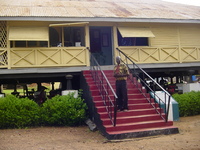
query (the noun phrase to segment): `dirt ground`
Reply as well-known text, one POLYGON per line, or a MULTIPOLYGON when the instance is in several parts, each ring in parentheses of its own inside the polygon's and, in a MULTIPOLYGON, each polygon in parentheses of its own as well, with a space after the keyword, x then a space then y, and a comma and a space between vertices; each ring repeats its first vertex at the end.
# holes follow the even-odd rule
POLYGON ((98 131, 94 132, 90 131, 87 126, 77 127, 45 127, 26 129, 14 129, 0 130, 0 150, 200 150, 200 115, 197 116, 180 118, 180 121, 174 122, 174 126, 178 126, 180 134, 167 135, 163 135, 141 138, 137 138, 115 141, 109 141, 104 138, 98 131))

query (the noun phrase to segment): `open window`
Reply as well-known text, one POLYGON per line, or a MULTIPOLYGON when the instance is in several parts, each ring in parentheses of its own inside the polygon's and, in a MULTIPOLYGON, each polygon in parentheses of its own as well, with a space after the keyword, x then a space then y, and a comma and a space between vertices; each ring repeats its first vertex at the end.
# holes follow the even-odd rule
POLYGON ((149 46, 149 37, 155 37, 154 35, 149 28, 141 28, 125 27, 118 27, 118 45, 121 46, 149 46))
POLYGON ((11 47, 46 47, 48 46, 49 36, 49 31, 48 27, 10 27, 9 30, 9 34, 8 38, 11 43, 11 47))
POLYGON ((70 46, 74 47, 85 46, 85 25, 89 23, 87 22, 82 22, 80 23, 71 23, 55 24, 51 24, 49 25, 50 29, 50 46, 59 46, 70 47, 70 46))

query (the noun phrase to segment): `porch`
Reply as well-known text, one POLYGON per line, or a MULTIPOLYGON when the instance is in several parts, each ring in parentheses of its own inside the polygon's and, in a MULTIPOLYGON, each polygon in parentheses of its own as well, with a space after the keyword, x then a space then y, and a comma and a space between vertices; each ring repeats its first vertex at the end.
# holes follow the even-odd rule
MULTIPOLYGON (((36 47, 32 48, 0 48, 0 68, 10 69, 19 68, 30 68, 59 67, 86 67, 90 66, 89 53, 88 49, 85 47, 50 47, 46 48, 42 47, 36 47)), ((157 65, 161 64, 165 66, 172 65, 172 63, 174 67, 181 65, 183 67, 188 65, 188 63, 199 63, 200 57, 200 47, 140 47, 142 46, 136 47, 119 47, 124 53, 132 59, 135 63, 147 66, 153 69, 157 65), (154 64, 152 67, 152 63, 154 64)), ((103 55, 99 53, 96 53, 97 60, 101 61, 104 59, 108 59, 112 60, 110 64, 106 65, 114 65, 114 56, 118 55, 116 50, 113 55, 103 55)), ((106 64, 100 63, 104 66, 106 64)))

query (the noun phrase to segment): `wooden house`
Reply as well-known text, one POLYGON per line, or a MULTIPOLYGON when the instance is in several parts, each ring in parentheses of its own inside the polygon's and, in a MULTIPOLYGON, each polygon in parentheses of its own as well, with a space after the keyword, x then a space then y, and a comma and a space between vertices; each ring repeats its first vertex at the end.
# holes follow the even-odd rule
POLYGON ((74 89, 79 89, 81 86, 81 80, 80 75, 82 70, 88 70, 91 65, 90 56, 92 53, 103 69, 112 70, 115 63, 115 56, 119 55, 118 48, 122 51, 132 60, 142 68, 146 70, 153 78, 181 76, 181 77, 199 73, 200 67, 200 7, 166 2, 159 0, 62 0, 44 0, 40 1, 36 0, 18 0, 1 1, 0 8, 0 84, 32 83, 45 82, 61 82, 63 91, 67 87, 66 75, 73 74, 72 84, 74 89))
POLYGON ((169 73, 171 68, 184 70, 189 69, 199 70, 200 54, 199 50, 200 44, 200 29, 199 25, 200 11, 200 7, 194 6, 184 5, 164 2, 159 0, 139 1, 122 0, 118 1, 113 0, 109 1, 86 1, 88 0, 80 1, 59 1, 45 0, 41 2, 32 0, 28 2, 24 1, 14 2, 16 1, 2 1, 0 11, 0 23, 1 39, 0 43, 1 51, 0 68, 5 69, 9 69, 26 68, 30 69, 34 68, 61 67, 73 67, 82 66, 80 67, 90 66, 88 46, 101 65, 114 65, 114 56, 118 55, 115 48, 119 48, 123 51, 136 63, 148 68, 168 68, 169 73))

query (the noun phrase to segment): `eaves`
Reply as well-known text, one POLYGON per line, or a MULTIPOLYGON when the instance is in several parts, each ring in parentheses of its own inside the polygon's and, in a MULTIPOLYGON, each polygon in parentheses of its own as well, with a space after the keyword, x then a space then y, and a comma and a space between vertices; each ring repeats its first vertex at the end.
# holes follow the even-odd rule
POLYGON ((60 21, 67 22, 78 22, 82 21, 93 22, 136 22, 153 23, 187 23, 198 24, 200 23, 200 19, 177 19, 159 18, 126 18, 108 17, 72 17, 17 17, 14 16, 10 17, 0 17, 0 21, 57 21, 62 22, 60 21))

